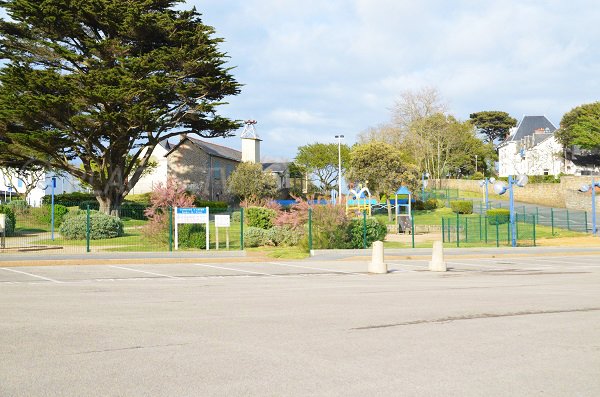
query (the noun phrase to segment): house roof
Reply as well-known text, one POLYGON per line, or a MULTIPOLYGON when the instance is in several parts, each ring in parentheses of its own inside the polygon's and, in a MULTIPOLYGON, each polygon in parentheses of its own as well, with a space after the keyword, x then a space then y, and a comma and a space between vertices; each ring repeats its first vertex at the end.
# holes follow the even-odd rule
POLYGON ((173 148, 173 145, 167 140, 169 139, 165 139, 161 141, 160 140, 159 145, 162 147, 168 152, 169 151, 173 148))
POLYGON ((242 155, 241 151, 240 151, 223 146, 211 143, 206 142, 198 139, 186 136, 180 143, 187 139, 195 145, 199 147, 203 150, 208 154, 212 156, 219 157, 236 161, 241 163, 242 155))
POLYGON ((537 130, 542 129, 546 132, 540 135, 552 134, 557 128, 544 116, 524 116, 516 128, 517 128, 516 132, 507 138, 506 142, 514 141, 518 141, 524 138, 533 134, 537 130))
POLYGON ((278 172, 285 172, 289 167, 290 162, 272 162, 270 163, 262 163, 263 171, 278 172))

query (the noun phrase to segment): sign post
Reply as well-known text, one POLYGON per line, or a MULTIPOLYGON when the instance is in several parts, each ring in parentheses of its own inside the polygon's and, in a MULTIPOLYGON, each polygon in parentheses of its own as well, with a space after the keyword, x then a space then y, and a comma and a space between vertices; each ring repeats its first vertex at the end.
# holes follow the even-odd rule
POLYGON ((230 215, 215 215, 216 242, 216 248, 218 251, 219 247, 219 228, 221 227, 225 227, 226 229, 226 249, 229 249, 229 235, 230 219, 230 215))
POLYGON ((175 250, 178 250, 179 246, 178 241, 178 224, 205 224, 206 236, 206 250, 209 250, 209 207, 201 208, 183 208, 175 207, 175 234, 174 238, 175 242, 175 250))
POLYGON ((6 214, 0 214, 0 235, 1 233, 0 248, 2 248, 2 249, 6 248, 5 244, 6 228, 6 214))

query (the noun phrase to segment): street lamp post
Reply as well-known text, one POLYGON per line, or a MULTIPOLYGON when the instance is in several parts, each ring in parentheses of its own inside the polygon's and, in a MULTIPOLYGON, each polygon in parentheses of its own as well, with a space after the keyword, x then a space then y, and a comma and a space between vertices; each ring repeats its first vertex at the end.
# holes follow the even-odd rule
POLYGON ((344 135, 335 135, 335 138, 338 139, 338 199, 341 205, 342 201, 342 197, 341 178, 342 173, 341 164, 341 141, 344 137, 344 135))
POLYGON ((511 229, 511 246, 516 248, 516 241, 517 237, 516 228, 516 216, 514 208, 514 200, 513 185, 517 184, 516 185, 520 187, 524 187, 527 183, 528 179, 526 175, 520 175, 515 179, 511 174, 508 178, 508 187, 504 185, 504 183, 499 181, 494 185, 494 189, 497 194, 501 195, 509 191, 509 206, 510 216, 509 220, 511 229))
POLYGON ((54 200, 56 184, 56 177, 53 176, 51 179, 51 240, 54 241, 54 236, 55 216, 55 203, 54 205, 55 200, 54 200))

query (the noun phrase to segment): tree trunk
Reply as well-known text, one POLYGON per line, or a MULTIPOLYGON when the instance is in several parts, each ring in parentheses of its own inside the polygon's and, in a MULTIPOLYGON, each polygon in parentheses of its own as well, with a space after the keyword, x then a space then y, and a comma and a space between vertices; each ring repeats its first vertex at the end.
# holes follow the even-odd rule
POLYGON ((391 222, 392 220, 392 216, 391 201, 389 197, 388 197, 386 201, 387 201, 388 213, 388 221, 391 222))
POLYGON ((106 194, 101 194, 96 197, 100 205, 100 212, 113 216, 120 217, 120 209, 123 199, 123 194, 119 191, 120 189, 111 188, 106 194))

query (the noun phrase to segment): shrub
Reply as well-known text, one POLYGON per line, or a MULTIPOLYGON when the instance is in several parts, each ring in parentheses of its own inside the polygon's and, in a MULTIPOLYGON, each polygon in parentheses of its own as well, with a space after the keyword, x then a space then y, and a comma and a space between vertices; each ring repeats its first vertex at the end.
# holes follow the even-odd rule
POLYGON ((438 200, 434 198, 429 198, 431 199, 427 199, 424 204, 424 209, 429 211, 434 210, 437 208, 438 208, 438 200))
MULTIPOLYGON (((90 239, 94 240, 115 238, 124 235, 123 222, 118 218, 94 211, 90 215, 90 239)), ((70 240, 81 240, 86 239, 87 221, 87 214, 78 214, 80 215, 66 217, 60 227, 59 231, 64 238, 70 240)))
POLYGON ((137 202, 126 201, 122 203, 120 210, 120 216, 139 220, 143 220, 147 219, 145 212, 147 205, 137 202))
MULTIPOLYGON (((367 247, 370 247, 374 241, 383 241, 387 233, 387 226, 376 218, 366 218, 366 239, 367 247)), ((348 229, 351 236, 351 248, 363 248, 363 229, 364 231, 363 219, 357 218, 351 221, 348 229)))
POLYGON ((204 225, 196 224, 181 224, 178 228, 178 243, 179 247, 184 248, 189 248, 206 249, 206 231, 204 225))
POLYGON ((485 178, 484 174, 482 172, 478 171, 473 174, 470 179, 475 180, 481 180, 485 178))
POLYGON ((245 212, 245 216, 246 220, 248 226, 253 227, 264 229, 269 229, 273 227, 273 222, 276 216, 276 211, 271 209, 260 207, 248 207, 245 212))
POLYGON ((6 228, 5 232, 6 236, 13 236, 16 228, 16 217, 14 211, 8 206, 4 205, 0 205, 0 214, 5 214, 6 216, 6 228))
POLYGON ((299 242, 303 235, 301 231, 294 229, 289 226, 274 226, 274 227, 266 231, 267 240, 271 243, 276 246, 296 246, 299 242))
POLYGON ((241 220, 241 213, 240 211, 236 211, 231 214, 231 222, 234 223, 239 223, 241 220))
MULTIPOLYGON (((327 204, 329 205, 318 205, 314 207, 312 211, 313 227, 312 233, 313 237, 313 248, 322 249, 337 249, 350 248, 351 244, 351 236, 348 230, 350 222, 347 217, 343 206, 327 204)), ((304 248, 308 250, 308 241, 306 235, 299 244, 304 248)))
POLYGON ((226 202, 220 201, 209 201, 196 199, 195 201, 194 199, 194 206, 202 208, 207 207, 209 207, 209 212, 212 213, 217 213, 226 212, 228 208, 228 204, 226 202))
MULTIPOLYGON (((69 193, 59 194, 54 196, 54 203, 63 205, 68 206, 78 206, 81 202, 86 201, 93 201, 97 202, 95 195, 87 193, 79 192, 69 193)), ((43 204, 51 204, 51 195, 45 195, 42 200, 43 204)))
POLYGON ((461 200, 457 200, 455 201, 450 201, 450 206, 452 210, 454 213, 463 214, 472 214, 473 212, 473 202, 471 201, 461 200))
POLYGON ((88 206, 92 210, 99 210, 100 205, 98 201, 95 199, 91 200, 84 200, 80 201, 78 205, 80 209, 85 210, 87 210, 88 206))
POLYGON ((244 245, 247 247, 256 247, 266 245, 268 242, 267 231, 261 228, 255 227, 246 227, 244 230, 244 245))
MULTIPOLYGON (((51 225, 52 215, 52 206, 48 205, 43 206, 32 211, 32 214, 36 220, 40 223, 47 225, 51 225)), ((64 220, 69 213, 69 209, 65 206, 59 204, 54 206, 54 216, 55 226, 60 226, 64 220)))
POLYGON ((489 209, 486 213, 488 218, 488 222, 490 225, 503 224, 508 223, 510 218, 510 210, 508 209, 498 208, 500 209, 489 209))
POLYGON ((25 200, 13 200, 6 204, 6 205, 12 209, 15 214, 22 214, 26 213, 29 207, 29 206, 25 200))
POLYGON ((142 204, 146 205, 146 206, 150 204, 151 191, 147 193, 137 194, 128 194, 125 198, 127 202, 133 202, 142 204))

